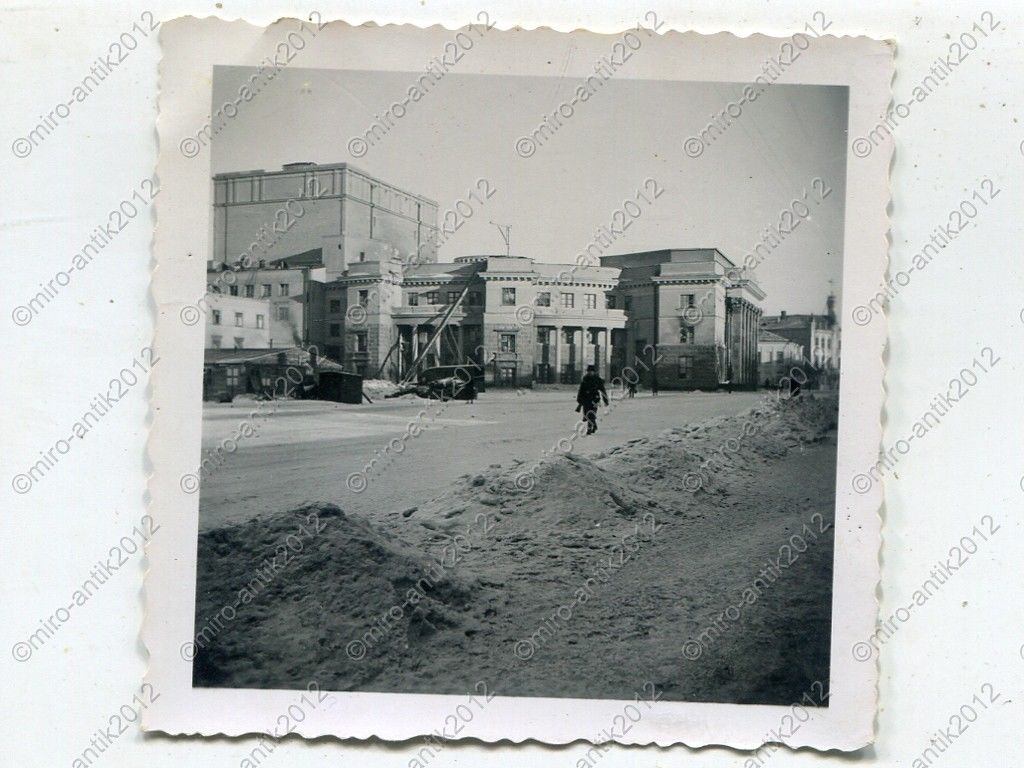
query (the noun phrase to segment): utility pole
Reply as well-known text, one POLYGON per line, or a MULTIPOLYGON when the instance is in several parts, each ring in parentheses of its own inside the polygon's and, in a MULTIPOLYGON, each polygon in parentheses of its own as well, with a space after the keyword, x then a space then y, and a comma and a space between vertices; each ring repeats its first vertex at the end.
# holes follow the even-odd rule
POLYGON ((506 256, 510 256, 510 248, 511 226, 510 224, 502 224, 491 221, 489 222, 497 227, 506 245, 506 256))

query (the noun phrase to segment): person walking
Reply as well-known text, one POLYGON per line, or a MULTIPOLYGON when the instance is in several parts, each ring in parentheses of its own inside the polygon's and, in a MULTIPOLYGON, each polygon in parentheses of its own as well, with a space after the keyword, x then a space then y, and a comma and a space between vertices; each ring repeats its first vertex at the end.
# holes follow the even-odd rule
POLYGON ((606 393, 604 380, 596 373, 595 365, 588 365, 587 370, 580 383, 577 395, 577 412, 582 412, 587 425, 586 435, 594 434, 597 430, 597 407, 602 400, 606 407, 609 401, 606 393))
POLYGON ((637 392, 637 380, 627 381, 627 390, 629 399, 634 399, 637 392))
POLYGON ((464 389, 465 397, 468 405, 472 405, 475 401, 477 397, 477 389, 475 380, 471 372, 470 374, 469 372, 467 381, 465 381, 463 389, 464 389))

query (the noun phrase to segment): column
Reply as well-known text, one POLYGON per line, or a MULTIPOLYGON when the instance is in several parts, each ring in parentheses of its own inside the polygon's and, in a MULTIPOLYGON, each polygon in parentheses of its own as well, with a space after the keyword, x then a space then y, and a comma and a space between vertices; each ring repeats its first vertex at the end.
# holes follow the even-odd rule
POLYGON ((598 337, 600 346, 599 353, 601 359, 598 364, 598 370, 601 376, 607 380, 610 379, 610 332, 608 328, 601 328, 598 337))
POLYGON ((563 325, 555 325, 554 336, 555 334, 555 372, 554 379, 555 383, 561 383, 562 367, 562 353, 563 325))

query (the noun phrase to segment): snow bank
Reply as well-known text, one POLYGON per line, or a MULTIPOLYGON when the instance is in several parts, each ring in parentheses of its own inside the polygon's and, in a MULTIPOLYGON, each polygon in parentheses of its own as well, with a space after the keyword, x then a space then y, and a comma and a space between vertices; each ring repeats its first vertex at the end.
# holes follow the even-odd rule
MULTIPOLYGON (((707 610, 720 610, 726 580, 751 578, 732 562, 749 563, 761 551, 747 541, 769 520, 798 508, 804 497, 766 498, 764 484, 782 456, 823 440, 836 423, 836 399, 809 397, 801 401, 763 403, 744 414, 666 430, 589 457, 559 452, 509 466, 493 465, 462 477, 442 494, 372 525, 329 504, 316 504, 200 534, 196 631, 195 682, 205 686, 302 688, 311 678, 334 690, 417 690, 434 693, 468 691, 484 669, 500 680, 513 674, 520 691, 541 696, 552 674, 570 659, 592 669, 592 657, 624 646, 623 633, 651 637, 640 647, 652 669, 671 668, 680 690, 698 690, 696 679, 679 679, 680 622, 698 625, 707 610), (558 625, 547 650, 552 668, 523 666, 512 651, 586 582, 604 602, 572 609, 597 612, 588 620, 558 625), (444 545, 462 540, 459 556, 448 565, 444 545), (615 576, 615 555, 637 572, 615 576), (613 576, 606 587, 592 578, 603 569, 613 576), (676 615, 681 599, 690 611, 676 615), (247 584, 253 598, 242 599, 247 584)), ((806 588, 795 581, 792 596, 783 592, 786 622, 806 599, 806 588)), ((615 663, 601 673, 610 679, 619 673, 615 663)), ((590 678, 577 672, 568 676, 588 685, 590 678)), ((781 479, 779 488, 793 488, 800 483, 781 479)))
POLYGON ((363 382, 363 390, 371 399, 376 400, 399 391, 399 385, 387 380, 373 379, 365 379, 363 382))

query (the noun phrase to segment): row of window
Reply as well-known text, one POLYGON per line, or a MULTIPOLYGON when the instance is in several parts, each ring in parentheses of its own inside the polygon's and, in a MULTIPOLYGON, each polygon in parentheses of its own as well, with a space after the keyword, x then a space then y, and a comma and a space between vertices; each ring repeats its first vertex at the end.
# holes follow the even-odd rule
MULTIPOLYGON (((215 309, 211 312, 213 325, 222 325, 222 310, 215 309)), ((234 325, 237 327, 244 327, 244 314, 241 312, 234 312, 234 325)), ((265 328, 265 316, 262 314, 255 314, 255 328, 260 329, 265 328)))
MULTIPOLYGON (((256 298, 256 286, 252 284, 242 286, 236 285, 230 285, 228 288, 228 295, 235 296, 243 296, 246 298, 256 298)), ((273 294, 273 284, 261 284, 260 298, 270 298, 273 294)), ((278 296, 282 297, 286 297, 290 295, 290 284, 281 282, 278 286, 278 296)), ((216 293, 222 293, 220 285, 210 284, 208 287, 209 292, 216 293)))
MULTIPOLYGON (((441 304, 441 293, 438 289, 419 293, 410 291, 407 295, 407 306, 413 307, 423 305, 432 306, 441 304)), ((503 306, 516 306, 516 287, 502 288, 501 302, 503 306)), ((560 292, 560 302, 562 307, 568 309, 575 308, 575 294, 570 292, 560 292)), ((584 308, 595 311, 598 306, 598 293, 586 293, 584 297, 584 308)), ((535 299, 535 305, 541 307, 551 307, 551 292, 538 292, 535 299)), ((478 292, 468 292, 465 302, 468 306, 482 306, 482 295, 478 292)), ((680 297, 680 309, 695 306, 695 295, 685 294, 680 297)), ((457 301, 461 291, 457 290, 450 290, 445 293, 446 304, 451 305, 457 301)), ((615 294, 605 294, 605 309, 617 309, 617 303, 615 294)), ((360 306, 367 307, 369 299, 369 290, 358 290, 358 301, 360 306)), ((341 300, 334 299, 329 301, 329 313, 341 313, 341 300)), ((632 311, 632 297, 625 295, 623 308, 627 311, 632 311)), ((232 286, 232 290, 237 292, 237 286, 232 286)), ((248 290, 254 286, 244 286, 248 290)), ((288 287, 282 283, 282 288, 288 287)))
MULTIPOLYGON (((211 344, 213 349, 222 349, 222 336, 218 335, 211 335, 211 344)), ((234 337, 234 349, 242 349, 244 346, 244 337, 234 337)), ((230 369, 229 367, 229 380, 230 378, 230 369)))
MULTIPOLYGON (((782 363, 788 360, 797 360, 799 356, 793 355, 787 356, 781 349, 774 352, 774 361, 777 363, 782 363)), ((766 363, 772 362, 772 351, 764 348, 761 352, 760 361, 766 363)))
MULTIPOLYGON (((278 321, 290 321, 290 308, 286 305, 282 305, 275 308, 275 316, 278 321)), ((211 325, 221 325, 223 316, 222 310, 217 309, 211 310, 211 325)), ((234 325, 237 327, 245 327, 244 322, 244 313, 240 312, 234 312, 234 325)), ((260 329, 265 328, 265 316, 262 314, 255 314, 255 328, 260 329)))
MULTIPOLYGON (((352 334, 354 342, 353 347, 355 352, 368 352, 368 338, 366 332, 357 332, 352 334)), ((329 329, 329 334, 332 338, 341 336, 341 329, 340 324, 332 323, 329 329)), ((339 349, 338 345, 332 345, 327 349, 339 349)), ((332 355, 328 354, 329 358, 332 355)))

